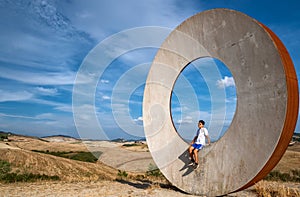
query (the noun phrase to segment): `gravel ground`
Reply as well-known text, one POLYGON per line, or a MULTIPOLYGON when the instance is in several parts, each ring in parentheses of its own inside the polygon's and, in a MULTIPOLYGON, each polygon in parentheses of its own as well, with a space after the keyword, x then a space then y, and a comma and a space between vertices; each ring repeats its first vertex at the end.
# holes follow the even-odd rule
MULTIPOLYGON (((24 183, 4 184, 0 184, 0 197, 28 197, 26 196, 43 197, 45 196, 50 197, 59 196, 72 197, 76 196, 85 197, 95 197, 97 196, 110 197, 170 197, 168 196, 177 197, 195 197, 195 196, 184 193, 173 188, 162 188, 158 186, 140 182, 127 182, 109 181, 87 182, 78 182, 70 183, 58 181, 56 182, 46 182, 24 183)), ((249 190, 247 190, 234 194, 229 195, 232 196, 239 196, 243 197, 249 196, 249 197, 257 195, 249 190)))

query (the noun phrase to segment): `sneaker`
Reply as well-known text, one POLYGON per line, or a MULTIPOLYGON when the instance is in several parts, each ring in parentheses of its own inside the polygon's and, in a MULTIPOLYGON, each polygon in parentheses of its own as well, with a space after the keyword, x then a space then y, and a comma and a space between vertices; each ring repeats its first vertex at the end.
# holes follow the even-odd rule
POLYGON ((194 165, 195 161, 194 158, 191 158, 191 159, 188 165, 190 166, 194 165))
POLYGON ((199 164, 197 163, 196 164, 195 162, 194 167, 196 170, 199 166, 199 164))

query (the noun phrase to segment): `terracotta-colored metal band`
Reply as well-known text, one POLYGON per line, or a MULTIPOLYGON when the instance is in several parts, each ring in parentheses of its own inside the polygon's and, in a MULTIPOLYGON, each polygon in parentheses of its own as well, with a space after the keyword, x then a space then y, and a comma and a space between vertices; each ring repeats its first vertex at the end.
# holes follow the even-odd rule
POLYGON ((273 31, 266 26, 261 23, 259 23, 269 34, 272 39, 273 39, 274 43, 278 49, 285 72, 286 76, 287 96, 287 102, 286 117, 283 129, 278 144, 270 158, 266 164, 258 174, 248 183, 237 191, 245 189, 253 185, 259 181, 263 178, 275 167, 282 157, 285 152, 292 137, 294 133, 294 129, 296 125, 298 116, 299 100, 298 84, 296 72, 291 58, 287 50, 282 42, 273 31))

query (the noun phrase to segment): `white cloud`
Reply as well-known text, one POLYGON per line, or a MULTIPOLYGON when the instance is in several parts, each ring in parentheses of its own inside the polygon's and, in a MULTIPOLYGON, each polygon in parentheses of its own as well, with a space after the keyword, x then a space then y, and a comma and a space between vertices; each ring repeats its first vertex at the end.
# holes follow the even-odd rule
POLYGON ((59 104, 59 106, 55 107, 55 109, 61 111, 65 112, 69 112, 72 113, 72 106, 71 105, 67 105, 59 104))
POLYGON ((97 111, 98 110, 94 105, 86 104, 82 104, 84 105, 79 105, 73 106, 73 116, 77 131, 80 137, 84 138, 95 139, 108 139, 105 132, 102 127, 101 122, 105 117, 106 119, 105 113, 103 117, 102 114, 98 114, 97 111))
POLYGON ((40 120, 47 119, 55 119, 55 114, 51 113, 44 113, 42 114, 41 114, 34 116, 38 119, 42 119, 40 120))
POLYGON ((105 100, 109 100, 112 99, 108 96, 105 95, 101 97, 103 98, 101 99, 105 100))
POLYGON ((235 97, 227 97, 225 101, 227 105, 228 104, 236 104, 237 100, 237 98, 235 97))
POLYGON ((79 135, 75 131, 74 122, 73 118, 69 115, 59 114, 53 114, 49 113, 41 114, 34 116, 28 116, 16 115, 0 113, 0 121, 1 129, 4 130, 11 131, 15 133, 36 136, 45 136, 59 134, 68 135, 77 137, 79 135))
POLYGON ((38 90, 40 94, 47 95, 56 95, 58 91, 57 88, 48 88, 40 87, 36 87, 36 90, 38 90))
POLYGON ((224 79, 218 80, 217 83, 216 83, 219 88, 228 87, 232 87, 230 86, 234 87, 235 85, 235 83, 233 77, 231 77, 225 76, 224 79))
POLYGON ((36 72, 19 70, 1 67, 0 77, 21 82, 28 84, 43 85, 72 85, 74 82, 76 74, 75 72, 67 72, 69 71, 61 72, 36 72))
POLYGON ((139 117, 133 120, 136 122, 141 123, 143 122, 143 117, 139 117))
POLYGON ((0 39, 1 46, 0 51, 1 52, 0 59, 2 61, 9 64, 10 67, 17 65, 21 65, 22 67, 44 69, 55 71, 63 70, 67 67, 74 66, 71 64, 77 63, 83 58, 86 53, 94 44, 93 42, 87 34, 75 28, 68 18, 61 12, 56 2, 50 1, 44 1, 38 0, 27 3, 19 0, 18 3, 7 1, 1 1, 0 5, 1 24, 2 33, 0 39))
POLYGON ((191 116, 187 116, 182 119, 177 121, 178 124, 189 124, 193 123, 193 118, 191 116))
POLYGON ((16 92, 4 90, 0 90, 0 102, 11 101, 19 101, 31 99, 33 96, 33 94, 29 92, 25 91, 16 91, 16 92))
POLYGON ((100 82, 104 84, 108 84, 110 81, 105 79, 101 79, 100 82))
POLYGON ((35 117, 27 116, 18 115, 14 115, 2 113, 0 113, 0 117, 16 118, 23 119, 37 119, 35 117))
POLYGON ((111 33, 107 31, 117 32, 132 27, 151 25, 157 25, 169 27, 174 27, 184 20, 187 15, 191 15, 191 9, 194 9, 194 5, 192 6, 188 2, 178 5, 177 0, 167 0, 163 2, 159 0, 153 0, 146 3, 140 3, 140 1, 120 1, 113 0, 109 1, 90 1, 87 3, 84 1, 72 1, 72 3, 65 1, 59 1, 59 5, 65 16, 71 20, 72 24, 78 28, 88 32, 91 36, 99 41, 104 39, 108 35, 111 33))
POLYGON ((65 112, 72 112, 72 104, 67 103, 63 103, 49 100, 34 98, 29 101, 36 104, 48 105, 49 106, 53 106, 54 108, 54 109, 65 112))

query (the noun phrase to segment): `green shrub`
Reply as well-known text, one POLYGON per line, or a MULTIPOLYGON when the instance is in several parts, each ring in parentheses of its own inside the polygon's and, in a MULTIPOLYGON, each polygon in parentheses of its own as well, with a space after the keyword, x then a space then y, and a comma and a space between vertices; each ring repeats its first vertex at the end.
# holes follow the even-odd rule
POLYGON ((160 177, 164 176, 163 175, 159 169, 156 167, 158 166, 156 166, 151 163, 150 163, 148 167, 148 172, 147 170, 146 175, 151 176, 160 177))
POLYGON ((32 150, 32 151, 42 153, 48 154, 60 157, 76 160, 87 162, 91 162, 93 163, 97 162, 98 159, 102 153, 103 152, 97 151, 99 152, 82 152, 84 151, 76 152, 71 151, 67 152, 64 151, 60 152, 50 152, 49 150, 45 151, 36 150, 32 150))
POLYGON ((0 141, 4 141, 4 139, 8 139, 8 134, 6 133, 0 133, 0 141))
POLYGON ((140 146, 140 144, 134 143, 130 144, 123 144, 122 146, 126 147, 139 146, 140 146))
POLYGON ((293 170, 289 173, 282 173, 276 170, 273 170, 275 171, 272 171, 264 178, 265 180, 274 181, 292 182, 300 182, 300 170, 293 170))
POLYGON ((11 170, 11 166, 9 162, 2 160, 0 160, 0 180, 4 175, 5 177, 5 174, 9 173, 11 170))
POLYGON ((40 180, 57 180, 61 179, 57 176, 50 176, 43 174, 44 175, 28 173, 21 174, 15 173, 11 173, 11 165, 9 162, 2 160, 0 160, 0 181, 2 181, 6 183, 21 182, 26 182, 40 180))
POLYGON ((96 161, 97 163, 98 158, 96 157, 95 156, 93 153, 89 152, 79 152, 69 157, 70 159, 82 161, 95 163, 96 161))
POLYGON ((291 173, 292 171, 292 175, 294 182, 300 182, 300 170, 292 170, 291 173))
POLYGON ((124 179, 122 178, 127 178, 128 174, 126 171, 124 171, 118 170, 118 174, 117 174, 119 178, 124 179))
POLYGON ((8 173, 4 175, 1 180, 5 182, 5 183, 22 182, 30 182, 40 180, 57 180, 61 179, 59 177, 55 175, 56 176, 49 176, 44 174, 40 175, 42 174, 23 173, 25 174, 10 173, 8 173))

